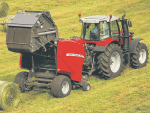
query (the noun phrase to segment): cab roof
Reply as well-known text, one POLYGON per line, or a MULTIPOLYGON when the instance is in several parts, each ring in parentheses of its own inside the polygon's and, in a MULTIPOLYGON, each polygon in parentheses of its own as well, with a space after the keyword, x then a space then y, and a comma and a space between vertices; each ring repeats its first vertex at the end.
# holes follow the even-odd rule
POLYGON ((96 16, 91 16, 80 18, 79 22, 86 23, 95 23, 104 22, 108 22, 113 21, 121 19, 120 18, 116 16, 112 16, 111 20, 110 21, 110 16, 108 15, 94 15, 96 16))

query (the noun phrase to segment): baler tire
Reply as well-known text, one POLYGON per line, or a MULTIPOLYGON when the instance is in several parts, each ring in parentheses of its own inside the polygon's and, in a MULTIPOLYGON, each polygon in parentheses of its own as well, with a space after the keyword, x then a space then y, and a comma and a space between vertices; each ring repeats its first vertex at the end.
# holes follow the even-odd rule
POLYGON ((52 83, 51 90, 52 93, 54 97, 58 98, 62 98, 68 96, 70 94, 71 90, 72 87, 70 78, 66 76, 62 75, 58 75, 60 76, 55 77, 52 83))
POLYGON ((19 72, 16 76, 14 82, 14 83, 18 84, 21 92, 23 92, 28 91, 33 89, 33 87, 27 88, 25 84, 25 82, 28 76, 28 72, 19 72))
POLYGON ((131 53, 130 62, 130 66, 135 69, 141 68, 145 66, 146 66, 146 65, 148 61, 148 53, 149 55, 148 50, 146 45, 142 43, 138 43, 138 44, 134 53, 132 55, 131 53))
POLYGON ((113 44, 109 44, 104 52, 100 54, 97 58, 98 62, 97 63, 97 70, 100 72, 97 74, 102 74, 105 79, 112 79, 116 77, 121 75, 121 73, 123 70, 123 55, 121 49, 119 45, 115 44, 111 43, 113 44), (118 68, 114 68, 116 67, 118 66, 118 68), (118 59, 119 57, 119 61, 118 59))
POLYGON ((85 83, 83 86, 82 90, 84 91, 88 91, 92 88, 91 87, 89 83, 85 83))

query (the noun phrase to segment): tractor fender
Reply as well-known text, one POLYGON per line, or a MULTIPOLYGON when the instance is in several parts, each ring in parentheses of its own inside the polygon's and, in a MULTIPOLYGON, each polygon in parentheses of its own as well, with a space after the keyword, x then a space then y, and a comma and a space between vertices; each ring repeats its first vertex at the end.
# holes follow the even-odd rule
POLYGON ((140 40, 144 40, 141 38, 138 38, 134 39, 130 42, 129 47, 130 53, 134 53, 138 44, 140 40))
POLYGON ((108 45, 112 43, 120 45, 118 40, 110 38, 106 38, 106 39, 99 41, 96 45, 96 46, 93 51, 96 52, 104 52, 108 45))
POLYGON ((93 51, 96 52, 104 52, 108 45, 112 43, 120 45, 118 41, 114 41, 114 40, 102 46, 96 46, 93 51))
POLYGON ((96 46, 93 51, 96 52, 104 52, 107 46, 96 46))

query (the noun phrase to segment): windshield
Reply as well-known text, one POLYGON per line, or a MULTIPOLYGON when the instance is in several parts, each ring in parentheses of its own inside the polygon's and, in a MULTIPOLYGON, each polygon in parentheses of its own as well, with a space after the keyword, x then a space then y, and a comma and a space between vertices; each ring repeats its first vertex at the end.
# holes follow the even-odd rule
POLYGON ((100 37, 100 41, 102 39, 108 38, 109 36, 109 30, 108 23, 101 22, 100 24, 98 23, 93 24, 95 23, 83 23, 82 26, 81 34, 81 38, 85 40, 89 40, 98 41, 100 37))
POLYGON ((98 24, 88 23, 83 23, 82 26, 81 34, 81 38, 85 40, 98 40, 98 33, 99 29, 98 31, 99 27, 98 29, 98 24))

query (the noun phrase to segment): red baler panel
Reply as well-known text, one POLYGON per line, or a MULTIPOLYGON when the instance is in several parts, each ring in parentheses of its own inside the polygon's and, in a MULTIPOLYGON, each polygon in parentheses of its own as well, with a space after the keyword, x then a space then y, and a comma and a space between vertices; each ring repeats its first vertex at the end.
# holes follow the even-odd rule
POLYGON ((72 40, 61 40, 58 42, 57 51, 57 71, 58 73, 62 73, 69 74, 72 80, 77 81, 81 81, 82 77, 82 68, 84 60, 85 55, 85 51, 83 45, 81 45, 76 42, 72 40))

